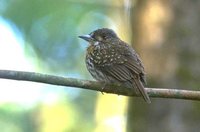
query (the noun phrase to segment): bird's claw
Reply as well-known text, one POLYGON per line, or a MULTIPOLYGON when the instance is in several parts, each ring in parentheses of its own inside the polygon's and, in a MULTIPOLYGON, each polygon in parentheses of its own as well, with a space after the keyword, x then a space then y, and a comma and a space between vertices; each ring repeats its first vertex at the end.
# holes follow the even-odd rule
POLYGON ((104 83, 101 89, 101 93, 104 95, 103 91, 106 87, 106 85, 108 84, 104 83))

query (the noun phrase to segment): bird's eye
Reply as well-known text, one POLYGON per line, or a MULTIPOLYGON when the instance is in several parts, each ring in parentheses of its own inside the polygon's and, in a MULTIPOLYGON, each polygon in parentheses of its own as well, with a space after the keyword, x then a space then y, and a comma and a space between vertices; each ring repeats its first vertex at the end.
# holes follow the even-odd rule
POLYGON ((103 38, 100 36, 98 36, 97 39, 98 41, 102 41, 103 38))

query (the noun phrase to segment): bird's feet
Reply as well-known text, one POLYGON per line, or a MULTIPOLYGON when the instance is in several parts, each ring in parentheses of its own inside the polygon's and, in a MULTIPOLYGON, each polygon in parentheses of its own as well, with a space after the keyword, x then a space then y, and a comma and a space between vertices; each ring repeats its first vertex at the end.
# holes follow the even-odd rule
POLYGON ((106 87, 107 83, 103 82, 103 85, 101 89, 101 93, 104 94, 103 92, 106 87))
MULTIPOLYGON (((102 83, 103 85, 101 89, 101 93, 104 94, 104 92, 103 92, 105 88, 109 85, 109 83, 103 82, 102 83)), ((119 90, 117 88, 113 90, 114 91, 110 93, 112 93, 120 95, 119 92, 119 90)), ((124 85, 118 84, 116 85, 119 87, 123 86, 124 85)))

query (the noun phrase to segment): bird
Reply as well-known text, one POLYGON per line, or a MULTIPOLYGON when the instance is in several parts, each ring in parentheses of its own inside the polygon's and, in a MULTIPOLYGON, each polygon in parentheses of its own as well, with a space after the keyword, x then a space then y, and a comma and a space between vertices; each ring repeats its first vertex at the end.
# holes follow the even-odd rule
POLYGON ((100 28, 86 35, 82 35, 78 37, 82 39, 89 43, 89 46, 87 48, 85 60, 87 69, 95 80, 106 83, 114 83, 122 85, 128 87, 133 88, 136 92, 137 94, 139 90, 139 92, 147 103, 151 103, 151 101, 147 92, 144 87, 146 83, 146 75, 145 73, 143 64, 139 56, 134 49, 125 42, 119 38, 115 32, 111 29, 107 28, 100 28))

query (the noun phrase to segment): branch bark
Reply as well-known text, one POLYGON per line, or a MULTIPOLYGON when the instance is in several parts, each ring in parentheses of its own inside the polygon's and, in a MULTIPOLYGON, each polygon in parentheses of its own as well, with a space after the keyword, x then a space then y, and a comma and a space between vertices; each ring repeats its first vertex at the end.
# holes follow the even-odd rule
MULTIPOLYGON (((113 84, 107 85, 106 86, 102 91, 102 88, 103 84, 99 82, 86 80, 71 78, 62 77, 58 76, 44 74, 32 72, 17 71, 5 70, 0 70, 0 78, 4 79, 8 79, 24 81, 29 81, 34 82, 43 83, 61 86, 69 86, 75 88, 79 88, 97 91, 101 91, 102 92, 115 94, 127 96, 139 96, 141 95, 137 95, 132 89, 128 88, 121 87, 113 84)), ((150 97, 159 98, 166 98, 177 99, 196 100, 200 100, 200 91, 183 90, 175 89, 154 88, 145 88, 147 91, 150 97)))

